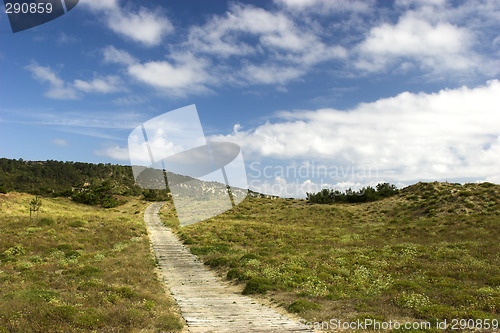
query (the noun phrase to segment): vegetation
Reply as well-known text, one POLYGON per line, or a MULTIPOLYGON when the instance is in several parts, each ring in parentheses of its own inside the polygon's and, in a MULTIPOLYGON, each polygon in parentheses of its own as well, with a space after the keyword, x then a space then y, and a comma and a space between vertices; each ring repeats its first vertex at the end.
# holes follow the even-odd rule
POLYGON ((175 211, 172 205, 164 206, 161 216, 165 224, 174 228, 186 245, 208 265, 216 269, 219 275, 241 285, 244 293, 265 294, 267 298, 310 321, 328 321, 332 318, 344 319, 375 318, 380 321, 387 320, 413 321, 460 318, 465 319, 499 318, 500 306, 500 186, 487 183, 477 184, 420 183, 401 190, 395 195, 376 201, 361 203, 340 203, 329 205, 312 204, 303 200, 283 199, 248 198, 234 209, 209 220, 182 228, 176 227, 175 211))
POLYGON ((111 184, 107 180, 101 184, 92 186, 85 186, 81 189, 73 191, 71 197, 73 201, 90 205, 100 205, 104 208, 112 208, 118 206, 119 202, 113 195, 111 184))
POLYGON ((315 193, 306 193, 307 200, 313 203, 326 204, 330 204, 335 202, 344 203, 369 202, 378 200, 396 195, 398 192, 396 186, 388 183, 379 183, 375 189, 369 186, 356 191, 349 189, 343 193, 337 190, 329 189, 323 189, 322 191, 315 193))
POLYGON ((39 210, 39 219, 35 222, 29 220, 28 208, 33 195, 10 193, 0 195, 0 332, 167 332, 180 331, 183 325, 180 316, 174 309, 174 303, 164 291, 162 282, 155 273, 156 263, 151 254, 149 242, 142 217, 142 213, 147 203, 133 198, 116 209, 106 209, 78 204, 66 198, 45 198, 39 210))
POLYGON ((0 307, 0 332, 60 331, 69 332, 102 331, 179 331, 182 327, 180 316, 173 310, 173 302, 164 294, 161 281, 157 278, 142 217, 147 202, 139 199, 167 201, 160 214, 165 224, 176 231, 187 246, 222 277, 240 285, 243 293, 266 298, 309 321, 349 320, 364 319, 434 322, 445 319, 500 319, 500 186, 488 183, 478 184, 420 183, 399 190, 387 183, 354 191, 341 192, 327 189, 315 194, 308 193, 308 200, 269 198, 255 194, 230 211, 203 222, 180 228, 171 199, 165 190, 143 190, 135 186, 130 167, 52 161, 40 162, 0 159, 0 303, 9 305, 0 307), (28 210, 35 194, 44 196, 37 221, 30 221, 28 210), (32 194, 20 194, 15 191, 24 191, 32 194))
POLYGON ((167 200, 169 193, 168 188, 164 190, 144 190, 136 185, 130 166, 126 166, 107 164, 94 164, 77 162, 41 161, 28 161, 0 158, 0 193, 6 193, 13 191, 28 193, 48 197, 71 197, 74 201, 90 205, 99 205, 104 208, 113 208, 125 202, 117 197, 143 195, 147 201, 158 201, 167 200))
POLYGON ((50 196, 70 196, 73 189, 81 189, 87 186, 100 184, 106 181, 110 184, 113 189, 113 194, 122 195, 141 195, 142 189, 136 186, 130 166, 126 166, 107 164, 95 164, 76 162, 63 162, 50 160, 46 161, 28 161, 0 158, 0 186, 7 192, 14 191, 39 195, 50 196))

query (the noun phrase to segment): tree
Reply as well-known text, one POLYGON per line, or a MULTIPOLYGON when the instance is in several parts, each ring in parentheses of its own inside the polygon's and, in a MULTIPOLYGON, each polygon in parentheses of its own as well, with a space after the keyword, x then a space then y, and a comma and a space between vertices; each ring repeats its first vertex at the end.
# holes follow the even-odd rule
POLYGON ((42 203, 41 199, 38 198, 38 196, 34 196, 36 197, 30 201, 30 220, 32 219, 32 215, 34 217, 36 213, 36 215, 37 217, 40 206, 41 208, 42 203))

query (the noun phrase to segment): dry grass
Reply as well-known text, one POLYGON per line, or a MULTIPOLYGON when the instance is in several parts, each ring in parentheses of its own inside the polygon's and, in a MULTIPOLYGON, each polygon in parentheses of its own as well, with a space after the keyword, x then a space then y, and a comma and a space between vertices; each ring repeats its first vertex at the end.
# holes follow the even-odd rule
POLYGON ((1 212, 0 227, 0 332, 84 332, 88 331, 111 332, 151 332, 180 331, 183 325, 171 299, 164 291, 163 286, 155 273, 156 262, 150 252, 149 243, 143 220, 143 211, 147 203, 130 198, 126 204, 113 209, 105 209, 76 204, 65 198, 42 199, 43 203, 37 219, 30 222, 28 204, 33 196, 24 194, 10 193, 0 197, 1 212))

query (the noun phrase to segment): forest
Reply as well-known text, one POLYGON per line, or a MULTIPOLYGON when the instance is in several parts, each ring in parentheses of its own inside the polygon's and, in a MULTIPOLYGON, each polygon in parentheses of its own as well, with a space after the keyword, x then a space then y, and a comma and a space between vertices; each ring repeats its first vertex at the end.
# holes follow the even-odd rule
POLYGON ((115 207, 120 203, 119 196, 142 196, 148 201, 163 200, 168 196, 168 190, 144 190, 135 184, 131 166, 116 165, 107 163, 94 164, 79 162, 64 162, 51 160, 43 161, 29 161, 0 158, 0 193, 7 193, 13 191, 45 196, 58 197, 58 196, 71 197, 73 201, 93 205, 100 205, 105 208, 115 207))

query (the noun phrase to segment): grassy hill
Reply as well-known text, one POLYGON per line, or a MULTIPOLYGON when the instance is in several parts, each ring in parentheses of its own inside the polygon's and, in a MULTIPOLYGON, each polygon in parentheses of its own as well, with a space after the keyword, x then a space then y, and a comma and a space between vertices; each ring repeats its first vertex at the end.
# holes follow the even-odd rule
POLYGON ((156 264, 150 251, 149 241, 143 220, 143 211, 148 203, 129 196, 126 203, 114 209, 107 209, 75 203, 67 198, 42 198, 42 205, 36 219, 30 220, 28 206, 34 195, 16 193, 0 194, 0 332, 139 332, 180 331, 183 325, 171 299, 164 291, 162 283, 155 272, 156 264))
MULTIPOLYGON (((304 200, 248 198, 236 208, 212 219, 177 230, 184 243, 208 265, 216 269, 221 276, 241 285, 244 293, 259 294, 310 321, 351 320, 370 318, 378 320, 429 321, 459 319, 500 319, 500 185, 488 184, 461 184, 437 183, 421 183, 402 189, 398 195, 375 202, 351 204, 311 204, 304 200)), ((176 228, 175 210, 171 204, 162 209, 162 217, 166 225, 176 228)))

